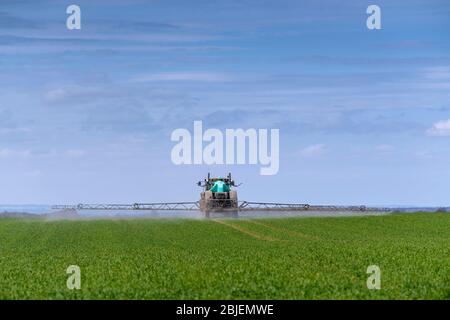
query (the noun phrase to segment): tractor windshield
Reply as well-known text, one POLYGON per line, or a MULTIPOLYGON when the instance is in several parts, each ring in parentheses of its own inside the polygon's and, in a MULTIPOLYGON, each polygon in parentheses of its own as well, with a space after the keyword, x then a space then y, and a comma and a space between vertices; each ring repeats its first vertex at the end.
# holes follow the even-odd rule
POLYGON ((230 190, 230 188, 225 182, 221 181, 216 181, 213 186, 210 190, 210 191, 215 192, 229 192, 230 190))

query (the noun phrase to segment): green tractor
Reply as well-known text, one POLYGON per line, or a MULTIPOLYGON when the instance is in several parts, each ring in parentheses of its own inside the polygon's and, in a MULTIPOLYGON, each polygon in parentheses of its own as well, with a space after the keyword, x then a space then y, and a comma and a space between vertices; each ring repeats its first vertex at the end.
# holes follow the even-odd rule
POLYGON ((201 197, 199 202, 200 210, 204 213, 206 217, 210 217, 210 212, 219 212, 227 215, 234 216, 238 216, 238 203, 237 192, 231 188, 236 186, 231 177, 231 173, 230 172, 226 178, 217 177, 212 179, 209 172, 207 178, 203 181, 198 182, 198 186, 204 187, 204 192, 201 192, 201 197))

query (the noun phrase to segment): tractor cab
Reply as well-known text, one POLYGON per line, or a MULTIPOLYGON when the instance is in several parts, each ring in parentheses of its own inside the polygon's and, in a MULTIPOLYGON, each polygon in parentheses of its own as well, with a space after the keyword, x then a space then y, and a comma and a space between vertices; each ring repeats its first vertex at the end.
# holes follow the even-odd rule
POLYGON ((213 186, 211 187, 210 191, 214 193, 221 192, 229 192, 230 190, 230 186, 223 181, 222 180, 219 180, 215 181, 213 186))

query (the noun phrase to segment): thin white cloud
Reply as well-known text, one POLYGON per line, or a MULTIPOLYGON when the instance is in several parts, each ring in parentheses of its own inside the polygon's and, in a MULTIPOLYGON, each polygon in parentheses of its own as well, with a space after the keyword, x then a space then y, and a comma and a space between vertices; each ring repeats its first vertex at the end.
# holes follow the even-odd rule
POLYGON ((70 149, 65 152, 65 154, 66 156, 71 157, 81 157, 85 155, 87 153, 83 150, 79 149, 70 149))
POLYGON ((144 75, 139 76, 133 79, 134 82, 144 82, 167 81, 185 81, 208 82, 220 82, 229 81, 230 77, 224 74, 219 73, 203 72, 171 72, 167 73, 159 73, 144 75))
POLYGON ((4 149, 0 149, 0 158, 27 158, 31 156, 32 154, 30 150, 17 150, 6 148, 2 148, 4 149))
POLYGON ((13 134, 23 133, 27 133, 32 131, 31 128, 25 127, 21 127, 5 128, 1 128, 0 126, 0 135, 13 134))
POLYGON ((434 67, 428 68, 426 69, 424 74, 426 78, 434 80, 450 80, 450 66, 440 66, 438 67, 434 67))
POLYGON ((426 150, 421 150, 423 151, 418 151, 414 153, 415 156, 420 159, 425 160, 433 159, 434 157, 434 156, 431 152, 426 150))
POLYGON ((420 85, 425 88, 436 89, 450 89, 450 66, 438 66, 436 67, 432 67, 424 69, 423 76, 426 81, 420 85))
POLYGON ((439 121, 433 124, 433 126, 427 130, 427 134, 431 136, 450 136, 450 119, 446 120, 439 121))
POLYGON ((395 148, 394 146, 387 144, 380 144, 375 147, 377 151, 384 152, 392 152, 395 148))
POLYGON ((68 100, 72 100, 75 102, 83 102, 87 100, 94 98, 100 94, 104 93, 101 88, 97 87, 91 87, 75 85, 66 86, 54 89, 48 91, 44 94, 44 98, 46 102, 53 103, 59 103, 64 102, 68 100))
POLYGON ((323 144, 314 144, 316 145, 312 145, 305 148, 300 151, 300 156, 305 157, 314 157, 322 155, 326 153, 327 151, 327 149, 325 145, 323 144))

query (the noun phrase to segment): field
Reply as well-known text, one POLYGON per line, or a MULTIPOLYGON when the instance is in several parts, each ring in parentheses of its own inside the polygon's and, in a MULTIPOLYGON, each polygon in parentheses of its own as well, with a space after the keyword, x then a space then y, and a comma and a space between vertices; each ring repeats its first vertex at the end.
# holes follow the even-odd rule
POLYGON ((450 213, 418 213, 360 217, 196 220, 182 219, 146 219, 79 221, 56 221, 0 219, 0 298, 5 299, 200 299, 415 299, 450 299, 450 213), (81 290, 69 290, 66 285, 67 277, 66 270, 69 265, 78 265, 81 269, 81 290), (368 290, 366 284, 368 276, 366 270, 369 265, 378 265, 381 270, 381 290, 368 290))

